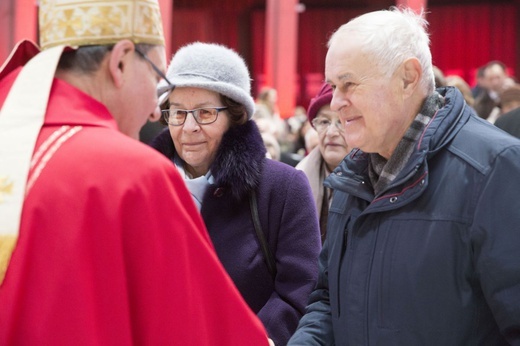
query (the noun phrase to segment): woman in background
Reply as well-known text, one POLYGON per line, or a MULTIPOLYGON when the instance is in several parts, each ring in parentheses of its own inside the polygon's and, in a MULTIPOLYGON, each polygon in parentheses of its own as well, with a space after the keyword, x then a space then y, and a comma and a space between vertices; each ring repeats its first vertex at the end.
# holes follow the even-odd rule
POLYGON ((327 219, 331 198, 331 190, 322 185, 324 180, 343 159, 350 151, 350 149, 344 137, 344 131, 337 112, 330 109, 330 103, 332 99, 332 89, 329 84, 324 84, 318 93, 310 102, 307 114, 309 121, 318 134, 318 146, 313 149, 296 167, 304 172, 309 180, 317 210, 319 219, 322 243, 325 240, 327 219))
MULTIPOLYGON (((278 345, 285 345, 297 326, 317 277, 317 258, 321 249, 317 217, 310 188, 304 173, 287 165, 266 158, 266 150, 256 124, 251 120, 255 105, 250 93, 250 77, 243 59, 235 52, 225 46, 197 42, 183 47, 174 55, 167 72, 167 78, 176 87, 172 90, 169 86, 158 87, 162 98, 163 119, 169 126, 151 144, 175 163, 184 178, 196 204, 199 208, 219 258, 251 309, 259 316, 272 340, 278 345)), ((170 218, 176 216, 172 209, 170 218)))

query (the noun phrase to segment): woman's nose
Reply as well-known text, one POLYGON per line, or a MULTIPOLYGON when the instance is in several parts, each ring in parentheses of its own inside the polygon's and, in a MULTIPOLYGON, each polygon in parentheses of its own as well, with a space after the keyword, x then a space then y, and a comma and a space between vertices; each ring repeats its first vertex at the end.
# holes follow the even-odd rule
POLYGON ((200 127, 200 126, 195 119, 194 115, 192 112, 188 112, 186 116, 185 123, 184 121, 183 129, 187 131, 194 131, 201 128, 200 127))

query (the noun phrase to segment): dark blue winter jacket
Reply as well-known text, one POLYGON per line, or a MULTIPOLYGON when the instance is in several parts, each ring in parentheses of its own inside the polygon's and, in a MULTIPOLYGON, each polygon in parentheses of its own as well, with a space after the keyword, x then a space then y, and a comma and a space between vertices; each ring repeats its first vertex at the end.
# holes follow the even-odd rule
POLYGON ((487 345, 520 344, 520 198, 520 142, 476 116, 455 88, 438 89, 446 99, 446 104, 435 115, 419 140, 407 165, 385 191, 375 197, 367 173, 368 155, 357 150, 350 153, 325 182, 334 190, 333 201, 329 213, 328 234, 320 259, 320 275, 318 284, 290 345, 422 345, 487 345))

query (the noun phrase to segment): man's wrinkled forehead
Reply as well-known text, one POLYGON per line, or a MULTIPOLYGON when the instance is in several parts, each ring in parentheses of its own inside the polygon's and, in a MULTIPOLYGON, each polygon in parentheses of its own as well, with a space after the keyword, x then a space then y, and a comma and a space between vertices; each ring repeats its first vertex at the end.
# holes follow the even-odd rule
POLYGON ((326 56, 325 65, 325 76, 326 82, 332 85, 353 78, 352 66, 350 66, 357 53, 354 49, 357 49, 352 46, 350 42, 345 42, 343 45, 342 42, 335 42, 330 46, 326 56))

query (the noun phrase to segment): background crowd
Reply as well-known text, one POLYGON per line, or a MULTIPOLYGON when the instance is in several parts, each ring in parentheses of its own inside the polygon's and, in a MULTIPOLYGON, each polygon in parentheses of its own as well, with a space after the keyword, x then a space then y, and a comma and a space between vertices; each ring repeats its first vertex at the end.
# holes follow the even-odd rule
MULTIPOLYGON (((403 345, 518 344, 520 340, 520 292, 518 182, 509 178, 520 174, 519 154, 520 87, 503 62, 491 61, 477 70, 477 85, 471 86, 459 76, 445 74, 432 64, 426 18, 408 8, 368 12, 345 23, 329 38, 325 67, 326 81, 307 106, 297 106, 292 117, 283 120, 277 108, 277 89, 266 86, 253 98, 248 67, 238 52, 220 44, 195 42, 182 46, 168 63, 165 58, 164 39, 157 2, 146 0, 129 20, 148 23, 123 28, 109 21, 81 21, 85 27, 67 26, 54 20, 69 10, 70 0, 48 3, 42 0, 41 47, 22 41, 0 72, 0 181, 2 185, 0 241, 0 344, 79 344, 286 345, 403 345), (84 34, 91 31, 108 33, 107 24, 121 36, 84 34), (140 130, 147 121, 162 124, 140 130), (26 105, 27 93, 35 98, 26 105)), ((89 5, 74 13, 84 20, 97 12, 100 1, 85 2, 89 5)))
MULTIPOLYGON (((499 61, 492 60, 476 70, 476 85, 471 85, 460 76, 451 74, 447 75, 440 69, 434 65, 436 87, 452 86, 458 88, 463 95, 468 106, 473 108, 479 116, 516 137, 520 137, 520 115, 515 115, 520 113, 520 86, 516 77, 509 72, 512 70, 499 61)), ((314 149, 319 145, 319 135, 312 123, 315 114, 308 114, 308 110, 312 105, 312 99, 309 105, 295 107, 292 117, 282 119, 277 110, 277 94, 276 89, 266 86, 256 96, 256 105, 253 120, 257 123, 268 151, 268 157, 290 165, 295 166, 314 149)), ((142 142, 148 142, 151 137, 146 132, 148 126, 160 128, 160 125, 149 125, 142 130, 141 136, 142 142)))
MULTIPOLYGON (((459 75, 450 74, 446 75, 439 67, 434 66, 435 79, 436 87, 452 86, 458 88, 463 95, 468 106, 473 108, 477 115, 512 135, 520 138, 520 114, 520 86, 515 75, 509 71, 513 70, 500 61, 492 60, 476 70, 476 84, 471 85, 459 75)), ((313 115, 308 115, 308 109, 312 104, 296 107, 291 117, 283 119, 277 111, 277 90, 266 85, 257 95, 253 119, 259 127, 269 158, 295 166, 319 144, 319 135, 312 123, 313 115)), ((143 142, 148 143, 165 126, 158 123, 148 123, 143 128, 140 135, 143 142)))

